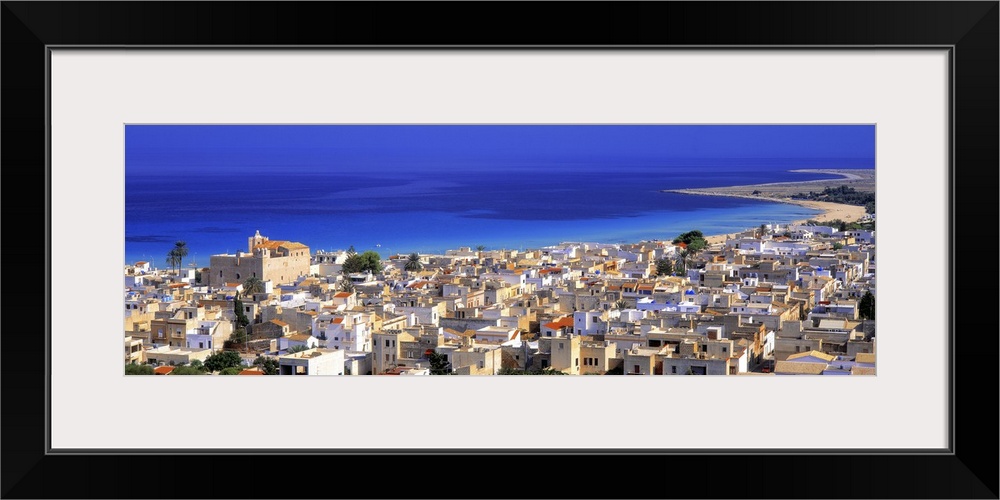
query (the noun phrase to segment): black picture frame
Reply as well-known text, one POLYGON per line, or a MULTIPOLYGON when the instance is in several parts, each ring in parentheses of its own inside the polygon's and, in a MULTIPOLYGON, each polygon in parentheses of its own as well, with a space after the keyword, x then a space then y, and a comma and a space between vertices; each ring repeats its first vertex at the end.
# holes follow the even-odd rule
MULTIPOLYGON (((770 46, 809 47, 952 46, 953 223, 949 236, 953 266, 971 262, 963 237, 997 226, 998 112, 998 2, 618 2, 612 3, 372 2, 3 2, 2 11, 2 163, 12 191, 6 213, 21 241, 46 242, 43 254, 38 245, 4 245, 4 260, 26 264, 7 267, 5 298, 16 304, 16 291, 40 281, 39 271, 45 269, 46 304, 71 281, 49 275, 47 152, 47 47, 162 46, 360 46, 555 47, 770 46)), ((568 497, 859 498, 998 498, 997 434, 973 423, 999 421, 993 388, 997 371, 997 311, 988 298, 977 303, 973 314, 955 314, 952 336, 953 376, 952 443, 948 454, 701 454, 685 455, 481 454, 421 454, 403 460, 431 468, 404 483, 392 480, 391 471, 412 467, 378 454, 351 457, 364 472, 345 485, 329 476, 328 456, 170 454, 114 455, 47 454, 45 365, 19 347, 40 344, 39 311, 28 317, 8 314, 0 367, 3 387, 3 498, 311 497, 320 496, 429 498, 491 496, 514 498, 541 496, 540 485, 557 482, 568 497), (274 470, 316 463, 316 474, 279 480, 274 470), (551 474, 567 465, 580 471, 574 475, 551 474), (614 481, 591 480, 603 471, 614 476, 614 481), (205 475, 182 475, 186 469, 214 471, 205 475), (981 358, 967 363, 966 348, 981 358), (489 470, 508 472, 490 480, 489 470)), ((953 277, 952 311, 955 285, 974 293, 983 281, 953 277)), ((993 244, 987 240, 985 262, 992 264, 993 244)))

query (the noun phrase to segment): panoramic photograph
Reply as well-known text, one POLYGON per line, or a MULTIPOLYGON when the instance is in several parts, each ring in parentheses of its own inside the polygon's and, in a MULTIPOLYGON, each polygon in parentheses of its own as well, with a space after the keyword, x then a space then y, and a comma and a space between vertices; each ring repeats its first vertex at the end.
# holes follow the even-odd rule
POLYGON ((169 125, 125 125, 124 205, 124 375, 750 375, 876 375, 875 315, 876 131, 875 125, 169 125))

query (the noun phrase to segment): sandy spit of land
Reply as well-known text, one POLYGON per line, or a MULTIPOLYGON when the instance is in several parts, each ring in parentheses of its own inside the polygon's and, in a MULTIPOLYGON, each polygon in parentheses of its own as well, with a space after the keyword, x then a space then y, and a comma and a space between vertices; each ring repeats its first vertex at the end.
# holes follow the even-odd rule
MULTIPOLYGON (((807 172, 826 173, 842 176, 838 178, 810 181, 770 183, 753 185, 710 188, 667 190, 668 192, 697 195, 736 197, 795 204, 823 211, 811 219, 822 222, 838 219, 848 222, 860 219, 865 213, 864 207, 819 201, 801 200, 792 199, 791 195, 801 192, 820 191, 826 186, 834 187, 845 184, 861 191, 875 191, 875 178, 873 170, 835 170, 831 169, 815 170, 802 169, 797 172, 807 172)), ((711 244, 724 242, 726 238, 734 236, 733 234, 707 235, 706 240, 711 244)), ((790 222, 794 224, 800 224, 807 221, 803 219, 790 222)))

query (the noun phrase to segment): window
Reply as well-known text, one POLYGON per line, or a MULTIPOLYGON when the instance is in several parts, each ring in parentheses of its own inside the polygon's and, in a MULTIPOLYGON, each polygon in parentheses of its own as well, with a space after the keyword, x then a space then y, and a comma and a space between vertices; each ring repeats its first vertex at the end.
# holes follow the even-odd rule
POLYGON ((204 348, 204 344, 203 342, 199 342, 199 348, 204 348))
POLYGON ((240 273, 236 273, 236 279, 239 280, 241 278, 241 274, 240 273))
POLYGON ((579 366, 579 358, 575 358, 575 366, 579 366))
POLYGON ((559 344, 559 348, 561 351, 564 347, 564 344, 565 343, 561 342, 559 344))
POLYGON ((675 366, 671 366, 671 372, 672 374, 676 374, 677 372, 677 367, 675 366))
POLYGON ((390 342, 387 338, 385 341, 385 347, 390 347, 390 342))
POLYGON ((640 365, 636 364, 635 366, 634 364, 634 373, 638 374, 641 373, 640 365))

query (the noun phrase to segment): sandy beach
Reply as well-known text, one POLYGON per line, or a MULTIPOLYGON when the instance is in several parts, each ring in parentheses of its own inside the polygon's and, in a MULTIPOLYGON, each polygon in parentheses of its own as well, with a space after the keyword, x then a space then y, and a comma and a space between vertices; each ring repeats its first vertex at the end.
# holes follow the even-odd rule
MULTIPOLYGON (((820 223, 836 219, 851 222, 860 219, 865 213, 865 207, 819 201, 791 199, 792 194, 814 190, 821 190, 826 186, 848 185, 860 191, 875 191, 874 169, 869 171, 810 170, 796 170, 802 172, 820 172, 841 176, 837 178, 797 182, 786 182, 712 188, 669 190, 669 192, 705 196, 726 196, 795 204, 823 211, 812 218, 820 223)), ((705 236, 709 244, 721 243, 734 234, 721 234, 705 236)), ((791 224, 801 224, 807 220, 795 220, 791 224)))

